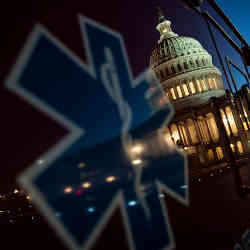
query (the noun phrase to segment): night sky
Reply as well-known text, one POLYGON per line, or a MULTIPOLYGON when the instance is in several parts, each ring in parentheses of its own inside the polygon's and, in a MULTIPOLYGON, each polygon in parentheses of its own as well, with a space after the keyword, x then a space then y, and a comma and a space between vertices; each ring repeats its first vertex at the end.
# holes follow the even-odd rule
MULTIPOLYGON (((214 65, 221 68, 205 23, 196 13, 189 11, 178 1, 117 1, 113 0, 107 1, 87 1, 77 0, 73 2, 60 0, 35 2, 27 0, 13 3, 8 1, 2 9, 0 20, 1 35, 0 44, 0 58, 1 62, 0 73, 1 90, 0 99, 1 127, 2 131, 1 142, 3 148, 1 160, 1 172, 0 193, 9 191, 14 188, 16 176, 20 173, 46 150, 68 132, 58 124, 18 97, 3 88, 3 82, 13 66, 19 53, 35 23, 41 23, 68 47, 84 60, 84 53, 77 16, 78 12, 98 21, 121 33, 124 39, 134 76, 143 71, 148 67, 151 52, 159 38, 158 32, 155 28, 158 20, 155 7, 160 4, 165 13, 166 18, 172 21, 172 27, 175 32, 181 35, 194 37, 212 54, 214 65)), ((249 41, 247 18, 239 15, 240 9, 230 5, 228 1, 221 1, 222 5, 246 37, 249 41)), ((223 57, 227 55, 243 69, 240 57, 234 49, 215 31, 216 39, 223 57)), ((206 3, 204 8, 209 10, 212 15, 221 23, 220 19, 206 3)), ((246 82, 242 77, 236 75, 239 87, 246 82)), ((247 15, 246 11, 241 14, 247 15)))

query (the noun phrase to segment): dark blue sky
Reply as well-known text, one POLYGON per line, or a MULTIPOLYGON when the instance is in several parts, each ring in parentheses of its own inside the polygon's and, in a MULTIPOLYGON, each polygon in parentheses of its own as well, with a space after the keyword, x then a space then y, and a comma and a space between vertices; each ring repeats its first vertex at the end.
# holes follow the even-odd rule
MULTIPOLYGON (((19 53, 35 24, 40 23, 69 48, 84 60, 84 52, 77 15, 80 13, 101 23, 116 31, 120 32, 124 39, 125 44, 132 70, 135 76, 146 69, 149 65, 149 57, 159 38, 159 33, 155 28, 158 22, 156 6, 160 5, 164 11, 166 18, 172 21, 172 29, 180 35, 193 37, 199 41, 213 57, 214 64, 222 71, 219 61, 205 23, 199 15, 192 11, 188 11, 179 1, 168 0, 146 1, 142 0, 132 1, 124 1, 110 0, 109 2, 96 0, 88 1, 77 0, 73 2, 65 0, 47 0, 36 2, 28 0, 15 2, 15 9, 11 1, 7 1, 0 19, 0 27, 2 34, 0 41, 0 52, 1 56, 0 79, 1 84, 0 112, 4 118, 1 122, 1 131, 6 131, 2 138, 2 144, 6 146, 2 157, 2 165, 7 167, 2 168, 2 176, 9 176, 1 182, 0 186, 4 186, 14 182, 17 175, 46 150, 55 143, 67 132, 54 121, 50 119, 26 102, 7 91, 3 86, 4 81, 14 64, 19 53)), ((244 2, 243 6, 237 6, 239 1, 225 0, 218 1, 248 41, 250 37, 249 32, 248 12, 250 3, 244 2)), ((242 61, 239 55, 218 32, 214 30, 217 42, 223 57, 227 55, 243 69, 242 61)), ((208 10, 216 19, 221 24, 230 32, 217 15, 205 2, 204 9, 208 10)), ((234 72, 239 86, 245 83, 245 80, 234 72)), ((239 41, 234 37, 235 41, 240 45, 239 41)))

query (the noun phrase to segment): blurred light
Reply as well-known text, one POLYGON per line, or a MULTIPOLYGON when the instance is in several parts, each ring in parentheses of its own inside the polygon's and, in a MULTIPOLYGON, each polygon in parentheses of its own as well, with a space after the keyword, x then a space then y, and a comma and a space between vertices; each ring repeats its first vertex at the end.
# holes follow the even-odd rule
POLYGON ((221 169, 218 171, 221 173, 224 171, 221 169))
POLYGON ((162 192, 159 196, 161 198, 163 198, 165 196, 162 192))
POLYGON ((188 148, 189 147, 184 147, 184 150, 187 150, 188 148))
POLYGON ((26 197, 29 201, 31 198, 28 194, 26 197))
POLYGON ((80 162, 78 165, 79 168, 83 168, 87 165, 83 162, 80 162))
POLYGON ((44 163, 45 162, 41 159, 40 158, 37 162, 39 165, 44 163))
POLYGON ((83 188, 87 188, 91 187, 91 183, 89 182, 84 182, 82 185, 83 188))
POLYGON ((187 187, 187 185, 182 185, 181 187, 182 189, 186 189, 187 187))
POLYGON ((215 175, 212 173, 210 173, 211 178, 213 176, 215 175))
POLYGON ((136 159, 132 161, 132 164, 137 165, 141 164, 142 162, 142 160, 140 159, 136 159))
POLYGON ((129 201, 128 204, 130 206, 134 206, 138 203, 136 201, 132 200, 133 201, 129 201))
POLYGON ((134 153, 139 154, 143 152, 143 146, 141 144, 137 144, 131 148, 131 152, 134 153))
POLYGON ((202 178, 198 178, 198 181, 201 182, 202 182, 202 178))
POLYGON ((65 195, 66 194, 68 194, 72 193, 73 189, 70 187, 66 187, 64 190, 65 195))
POLYGON ((1 210, 0 209, 0 213, 5 213, 5 211, 1 210))
POLYGON ((34 220, 34 216, 32 216, 31 219, 34 220))
POLYGON ((19 191, 20 190, 16 189, 12 192, 15 194, 19 193, 19 191))
POLYGON ((14 223, 14 222, 11 218, 9 221, 10 223, 14 223))
POLYGON ((88 212, 92 213, 96 210, 95 209, 94 207, 90 207, 86 210, 88 210, 88 212))
POLYGON ((60 212, 56 212, 55 215, 57 217, 59 217, 63 214, 60 212))
POLYGON ((85 192, 81 189, 79 189, 75 191, 75 194, 77 195, 81 195, 85 192))
POLYGON ((106 178, 106 181, 109 182, 113 182, 116 178, 114 176, 110 176, 106 178))

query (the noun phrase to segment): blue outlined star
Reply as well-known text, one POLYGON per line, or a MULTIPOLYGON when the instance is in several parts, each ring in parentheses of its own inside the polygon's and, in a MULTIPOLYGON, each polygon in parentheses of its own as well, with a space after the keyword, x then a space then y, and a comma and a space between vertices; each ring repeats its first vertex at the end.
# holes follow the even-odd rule
POLYGON ((85 64, 46 30, 39 25, 33 31, 14 68, 6 82, 7 87, 56 120, 70 131, 66 137, 42 156, 48 166, 42 168, 32 165, 19 179, 20 183, 31 193, 35 202, 67 244, 73 249, 89 249, 117 206, 121 207, 131 249, 157 249, 170 248, 174 246, 174 242, 165 207, 160 197, 160 192, 164 190, 186 205, 188 200, 187 190, 182 189, 182 185, 187 185, 187 179, 185 157, 178 151, 167 153, 159 141, 161 137, 156 135, 152 138, 151 134, 158 129, 171 114, 171 109, 169 105, 155 113, 151 109, 145 98, 145 93, 148 88, 149 80, 146 72, 140 75, 137 79, 133 81, 121 35, 85 17, 79 16, 80 23, 87 55, 88 64, 85 64), (145 151, 139 159, 129 153, 137 140, 143 141, 145 151), (83 167, 77 167, 81 162, 83 167))

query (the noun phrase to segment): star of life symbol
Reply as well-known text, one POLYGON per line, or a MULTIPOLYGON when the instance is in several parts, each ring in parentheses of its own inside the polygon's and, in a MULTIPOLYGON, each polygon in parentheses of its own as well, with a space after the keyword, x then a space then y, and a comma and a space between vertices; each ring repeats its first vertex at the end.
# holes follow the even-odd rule
POLYGON ((162 149, 161 136, 156 136, 156 140, 145 139, 141 132, 148 134, 161 125, 172 115, 172 110, 169 104, 155 114, 144 97, 151 79, 148 72, 142 73, 137 79, 133 80, 122 38, 120 34, 83 16, 79 16, 79 20, 87 56, 87 65, 83 62, 43 27, 39 24, 33 30, 12 71, 5 82, 6 87, 29 102, 68 129, 69 133, 23 173, 17 181, 30 193, 34 202, 68 246, 72 249, 90 249, 118 206, 121 210, 130 248, 135 249, 172 249, 175 245, 172 232, 162 191, 166 192, 184 204, 188 205, 187 176, 186 158, 177 150, 156 152, 157 147, 162 149), (143 148, 148 153, 142 153, 140 158, 135 158, 131 151, 138 140, 143 143, 143 147, 137 147, 136 156, 143 148))

